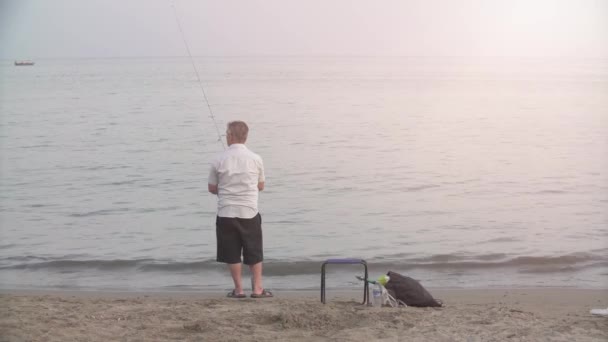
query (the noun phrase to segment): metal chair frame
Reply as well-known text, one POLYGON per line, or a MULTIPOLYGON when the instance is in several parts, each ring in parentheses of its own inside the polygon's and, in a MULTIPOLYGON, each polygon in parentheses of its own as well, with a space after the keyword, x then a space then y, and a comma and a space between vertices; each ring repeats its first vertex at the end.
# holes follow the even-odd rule
POLYGON ((363 300, 362 304, 364 305, 368 302, 369 298, 368 271, 367 263, 364 259, 348 258, 341 259, 329 259, 324 262, 321 267, 321 301, 324 305, 326 302, 326 265, 330 264, 347 265, 360 264, 364 266, 364 291, 363 300))

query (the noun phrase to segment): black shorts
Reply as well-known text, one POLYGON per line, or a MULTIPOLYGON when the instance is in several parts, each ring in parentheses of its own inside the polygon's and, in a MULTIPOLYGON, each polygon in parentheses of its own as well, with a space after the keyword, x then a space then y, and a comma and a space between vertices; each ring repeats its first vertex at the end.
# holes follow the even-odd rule
POLYGON ((261 223, 263 222, 259 213, 255 217, 248 219, 240 218, 216 217, 217 256, 217 261, 230 264, 241 263, 241 253, 243 257, 243 264, 252 265, 263 261, 263 244, 261 223))

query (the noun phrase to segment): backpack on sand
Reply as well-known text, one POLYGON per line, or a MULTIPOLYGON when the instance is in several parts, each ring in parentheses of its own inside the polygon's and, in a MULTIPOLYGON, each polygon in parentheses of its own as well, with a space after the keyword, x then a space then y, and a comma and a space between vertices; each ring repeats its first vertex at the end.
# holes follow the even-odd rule
POLYGON ((391 279, 384 285, 389 294, 397 300, 404 302, 406 305, 416 307, 439 307, 444 306, 442 302, 433 298, 431 294, 416 280, 395 272, 389 271, 387 274, 391 279))

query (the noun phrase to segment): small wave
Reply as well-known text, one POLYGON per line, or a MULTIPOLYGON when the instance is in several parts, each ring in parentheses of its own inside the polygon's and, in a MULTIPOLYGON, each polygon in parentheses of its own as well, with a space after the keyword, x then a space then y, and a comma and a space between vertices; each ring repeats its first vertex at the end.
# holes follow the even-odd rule
POLYGON ((175 206, 170 206, 166 207, 148 208, 141 208, 136 210, 135 212, 138 213, 145 213, 156 212, 171 211, 179 209, 181 207, 175 206))
POLYGON ((116 209, 105 209, 92 211, 88 212, 76 213, 69 214, 70 217, 78 217, 78 218, 94 216, 103 215, 109 215, 117 213, 129 211, 131 209, 127 208, 120 208, 116 209))
POLYGON ((542 190, 531 192, 523 192, 523 194, 530 195, 546 195, 544 194, 551 195, 565 194, 569 193, 569 191, 561 190, 547 189, 549 190, 542 190))
POLYGON ((560 273, 573 272, 579 269, 573 266, 565 266, 551 265, 553 266, 535 267, 524 268, 518 271, 518 273, 529 274, 533 274, 554 273, 560 273))
POLYGON ((146 263, 139 265, 138 270, 143 271, 154 271, 173 272, 196 271, 196 272, 206 270, 224 270, 225 268, 223 264, 218 263, 213 260, 204 260, 206 261, 182 262, 164 262, 146 263))
POLYGON ((451 213, 446 211, 430 210, 426 210, 428 211, 421 211, 413 212, 415 211, 410 212, 406 212, 402 215, 409 217, 420 216, 430 216, 443 215, 447 215, 451 213))
POLYGON ((497 238, 491 239, 486 241, 486 243, 509 242, 516 242, 520 241, 520 240, 516 238, 506 237, 500 237, 502 238, 497 238))
POLYGON ((424 185, 405 187, 398 187, 394 188, 395 191, 402 192, 415 192, 433 188, 439 187, 439 185, 429 184, 428 185, 424 185))
POLYGON ((303 220, 294 220, 284 219, 282 220, 265 220, 265 223, 268 224, 287 225, 291 225, 300 223, 301 225, 302 221, 303 220))
POLYGON ((97 165, 99 166, 94 166, 82 168, 83 170, 88 171, 108 170, 122 169, 126 169, 131 167, 127 165, 109 165, 111 166, 105 165, 97 165))
POLYGON ((33 149, 38 148, 55 147, 52 145, 45 144, 42 144, 38 145, 27 145, 18 147, 18 148, 23 149, 33 149))
POLYGON ((525 265, 567 264, 570 264, 598 260, 603 260, 597 255, 586 253, 576 253, 558 256, 520 256, 509 258, 508 254, 498 253, 491 253, 474 256, 470 256, 463 254, 438 254, 427 257, 410 259, 409 261, 419 265, 431 264, 442 265, 440 264, 453 265, 460 263, 482 263, 491 260, 496 262, 490 264, 510 266, 525 265))
POLYGON ((8 266, 2 266, 0 269, 34 270, 44 269, 51 270, 74 269, 74 270, 91 268, 95 269, 110 270, 116 270, 137 267, 138 264, 154 261, 151 259, 125 260, 118 259, 112 260, 72 260, 68 259, 64 260, 51 260, 44 258, 28 257, 32 259, 47 260, 45 261, 30 263, 25 263, 8 266))
POLYGON ((0 259, 3 261, 16 262, 27 262, 37 260, 48 260, 48 258, 40 256, 37 256, 26 255, 22 256, 11 256, 0 259))
POLYGON ((470 179, 460 180, 456 181, 444 182, 440 183, 443 185, 457 185, 466 184, 479 181, 481 179, 477 178, 472 178, 470 179))
POLYGON ((477 259, 484 261, 503 260, 508 257, 507 256, 507 255, 503 253, 494 253, 490 254, 486 254, 478 256, 477 259))
POLYGON ((99 185, 104 186, 109 186, 124 185, 128 185, 137 183, 140 179, 133 179, 131 180, 118 181, 112 182, 99 184, 99 185))
POLYGON ((27 204, 29 205, 24 205, 25 207, 34 208, 40 208, 49 206, 50 205, 42 204, 27 204))
MULTIPOLYGON (((424 258, 403 258, 399 260, 385 258, 367 261, 371 269, 384 271, 393 270, 424 269, 455 272, 464 270, 485 269, 516 268, 523 272, 549 273, 554 272, 570 272, 589 267, 605 267, 607 263, 604 257, 595 254, 579 253, 550 257, 530 256, 508 257, 506 254, 497 253, 470 257, 446 254, 435 255, 424 258)), ((42 270, 62 272, 72 270, 81 271, 93 269, 107 271, 129 271, 173 273, 215 271, 225 271, 224 265, 213 260, 179 261, 148 259, 133 259, 129 260, 119 259, 110 260, 84 259, 51 259, 42 257, 28 256, 0 259, 1 265, 0 270, 42 270)), ((264 265, 264 273, 269 276, 279 276, 319 274, 323 260, 307 260, 295 261, 265 260, 264 265)))

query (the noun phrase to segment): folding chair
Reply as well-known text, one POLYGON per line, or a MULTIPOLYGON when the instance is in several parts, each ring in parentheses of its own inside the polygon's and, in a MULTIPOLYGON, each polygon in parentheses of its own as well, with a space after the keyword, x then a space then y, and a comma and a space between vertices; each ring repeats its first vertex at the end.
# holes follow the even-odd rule
POLYGON ((364 289, 363 300, 362 304, 367 304, 369 295, 368 293, 369 289, 367 279, 368 281, 368 269, 366 261, 362 259, 350 258, 341 258, 339 259, 329 259, 323 262, 321 269, 321 301, 324 305, 326 302, 326 294, 325 296, 326 288, 325 289, 326 284, 325 280, 326 274, 326 265, 331 264, 343 265, 347 265, 360 264, 364 266, 364 289))

